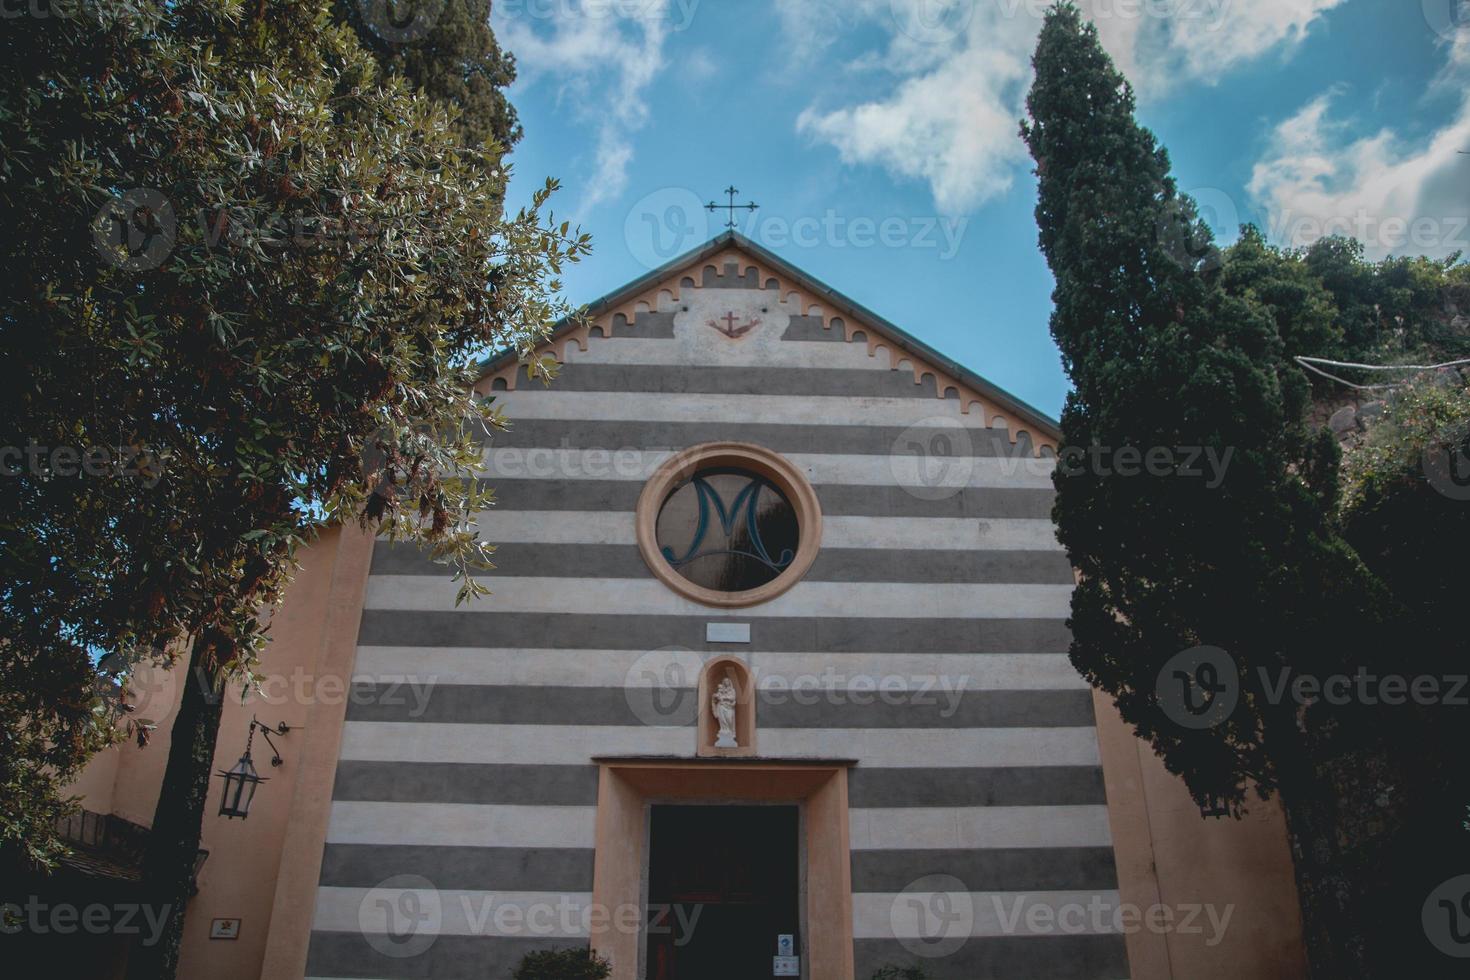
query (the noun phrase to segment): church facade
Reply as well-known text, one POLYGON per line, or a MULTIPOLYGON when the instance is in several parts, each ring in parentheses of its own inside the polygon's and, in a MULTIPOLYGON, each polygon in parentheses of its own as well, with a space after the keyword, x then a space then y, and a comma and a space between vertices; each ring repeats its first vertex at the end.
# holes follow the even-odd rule
MULTIPOLYGON (((361 705, 347 711, 308 968, 310 975, 381 976, 384 956, 357 931, 365 891, 398 874, 448 892, 429 976, 506 975, 529 950, 590 941, 618 965, 649 977, 725 977, 713 964, 747 953, 769 976, 782 934, 813 977, 869 976, 876 966, 930 958, 934 977, 1126 976, 1124 941, 1116 934, 1008 935, 987 893, 1044 903, 1116 899, 1116 881, 1090 693, 1065 658, 1072 572, 1053 535, 1046 421, 983 383, 824 301, 808 284, 732 240, 596 305, 589 327, 553 338, 560 377, 543 387, 516 364, 492 365, 480 390, 498 396, 513 425, 486 448, 486 475, 498 496, 483 533, 499 546, 493 598, 455 609, 455 584, 413 548, 376 547, 359 638, 358 669, 371 674, 440 677, 425 707, 361 705), (482 894, 525 906, 513 929, 463 921, 462 892, 479 911, 482 894), (661 881, 661 832, 698 841, 661 881), (617 920, 647 902, 668 943, 617 920), (795 861, 800 881, 765 880, 764 851, 795 861), (732 701, 723 744, 706 700, 723 686, 732 701), (797 818, 758 834, 760 809, 785 805, 797 818), (750 808, 734 825, 699 813, 717 804, 750 808), (572 929, 544 905, 572 903, 572 929)), ((387 930, 401 896, 388 893, 387 930)))
MULTIPOLYGON (((592 305, 586 321, 562 327, 543 348, 560 366, 549 386, 514 361, 488 362, 477 390, 501 404, 511 426, 487 441, 483 477, 497 492, 481 532, 498 547, 491 597, 458 606, 446 571, 418 552, 344 531, 315 548, 282 611, 268 669, 305 671, 313 695, 245 709, 267 722, 290 718, 284 762, 243 823, 206 820, 206 861, 184 951, 188 976, 505 979, 528 952, 591 947, 611 962, 616 980, 708 980, 773 976, 866 980, 883 966, 919 967, 930 980, 1290 977, 1300 974, 1299 928, 1281 819, 1270 807, 1239 824, 1209 820, 1069 665, 1066 622, 1074 576, 1050 523, 1056 423, 769 252, 732 232, 592 305), (231 949, 205 934, 220 917, 236 922, 231 949), (324 677, 348 685, 336 700, 319 695, 324 677)), ((117 772, 89 775, 88 798, 120 807, 117 772)), ((230 709, 220 736, 221 769, 235 761, 230 709)))

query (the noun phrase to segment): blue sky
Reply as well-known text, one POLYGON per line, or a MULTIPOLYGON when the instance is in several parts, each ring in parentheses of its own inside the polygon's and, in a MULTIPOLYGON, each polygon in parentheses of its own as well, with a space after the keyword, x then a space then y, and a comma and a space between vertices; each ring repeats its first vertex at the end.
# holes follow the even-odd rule
MULTIPOLYGON (((518 57, 521 78, 510 92, 527 134, 512 157, 511 204, 522 203, 547 175, 563 181, 554 209, 594 235, 594 255, 566 276, 568 298, 588 302, 721 232, 724 220, 698 209, 732 183, 762 207, 740 216, 741 231, 1050 415, 1059 413, 1068 385, 1047 329, 1052 279, 1036 247, 1034 179, 1017 132, 1042 0, 496 0, 492 22, 502 43, 518 57)), ((1140 117, 1169 148, 1181 186, 1195 195, 1224 240, 1242 220, 1258 223, 1279 244, 1305 244, 1334 228, 1366 240, 1371 255, 1470 252, 1470 158, 1455 151, 1470 148, 1470 0, 1090 0, 1082 4, 1139 93, 1140 117)))

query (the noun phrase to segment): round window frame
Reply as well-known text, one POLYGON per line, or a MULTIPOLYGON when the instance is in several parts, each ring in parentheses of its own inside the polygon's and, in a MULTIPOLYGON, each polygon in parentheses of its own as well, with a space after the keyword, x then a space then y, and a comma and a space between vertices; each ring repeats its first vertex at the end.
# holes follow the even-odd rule
POLYGON ((667 460, 646 483, 639 498, 636 515, 637 541, 645 564, 664 585, 685 598, 714 608, 744 608, 768 602, 782 595, 805 577, 821 548, 822 517, 817 494, 806 477, 794 464, 772 451, 753 444, 728 442, 703 444, 686 449, 667 460), (796 554, 790 566, 774 579, 757 588, 739 592, 725 592, 701 586, 683 577, 664 557, 657 542, 657 520, 668 495, 701 471, 726 467, 749 471, 769 481, 790 501, 796 516, 800 538, 796 554))

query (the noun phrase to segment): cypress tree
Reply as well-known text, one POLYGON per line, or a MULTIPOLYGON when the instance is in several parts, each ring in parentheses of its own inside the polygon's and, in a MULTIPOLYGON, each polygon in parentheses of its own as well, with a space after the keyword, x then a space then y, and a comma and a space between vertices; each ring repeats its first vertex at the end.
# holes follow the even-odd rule
MULTIPOLYGON (((1056 279, 1051 328, 1073 386, 1064 410, 1054 518, 1080 581, 1072 602, 1072 661, 1090 682, 1113 696, 1122 715, 1201 801, 1241 814, 1250 794, 1282 793, 1292 833, 1314 967, 1323 976, 1358 975, 1353 937, 1361 931, 1346 907, 1332 825, 1332 795, 1313 763, 1327 727, 1274 686, 1282 676, 1325 676, 1378 662, 1393 602, 1333 529, 1337 459, 1335 442, 1303 423, 1310 385, 1288 357, 1282 336, 1331 337, 1317 292, 1306 283, 1266 282, 1243 268, 1229 273, 1191 199, 1177 190, 1165 149, 1135 119, 1135 97, 1074 5, 1049 10, 1034 59, 1035 79, 1022 132, 1037 165, 1039 243, 1056 279), (1226 652, 1207 664, 1201 646, 1226 652)), ((1332 729, 1364 730, 1339 711, 1332 729)))
POLYGON ((523 135, 517 116, 504 91, 516 78, 514 57, 500 48, 490 26, 491 0, 335 0, 336 19, 352 26, 362 47, 375 58, 383 74, 400 76, 419 92, 457 112, 453 127, 463 147, 485 154, 492 162, 511 150, 523 135))

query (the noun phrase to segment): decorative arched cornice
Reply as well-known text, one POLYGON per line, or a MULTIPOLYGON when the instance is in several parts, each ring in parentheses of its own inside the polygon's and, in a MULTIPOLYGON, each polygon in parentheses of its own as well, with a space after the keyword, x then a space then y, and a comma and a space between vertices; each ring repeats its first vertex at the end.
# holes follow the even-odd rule
MULTIPOLYGON (((586 322, 566 325, 536 350, 536 357, 552 357, 559 363, 566 363, 570 343, 585 353, 591 342, 616 342, 615 323, 619 317, 632 324, 640 313, 679 312, 684 289, 699 288, 707 269, 720 276, 733 265, 738 279, 753 276, 759 287, 776 291, 780 302, 807 316, 820 317, 823 329, 840 332, 844 342, 864 344, 870 358, 887 361, 889 370, 911 373, 916 387, 932 378, 937 399, 958 401, 963 415, 977 415, 992 428, 1004 427, 1014 449, 1028 448, 1032 455, 1055 455, 1059 433, 1057 423, 960 367, 946 368, 944 358, 926 356, 924 345, 895 326, 870 313, 736 233, 726 233, 699 250, 589 306, 586 322)), ((496 390, 514 391, 522 365, 513 358, 489 363, 476 389, 483 394, 496 390)))

